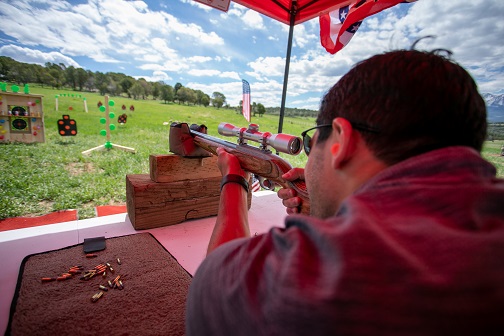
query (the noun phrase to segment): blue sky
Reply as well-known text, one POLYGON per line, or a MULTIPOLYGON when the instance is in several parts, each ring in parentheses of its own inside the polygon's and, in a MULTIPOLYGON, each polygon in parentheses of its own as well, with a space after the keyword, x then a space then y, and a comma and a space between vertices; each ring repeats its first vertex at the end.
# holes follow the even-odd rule
MULTIPOLYGON (((287 45, 288 26, 232 2, 227 14, 191 0, 126 1, 114 0, 85 0, 73 1, 51 0, 0 1, 0 55, 11 57, 21 62, 43 64, 47 62, 62 63, 92 71, 119 72, 138 78, 143 77, 150 81, 162 81, 173 86, 178 82, 187 87, 201 90, 210 95, 216 91, 223 93, 230 105, 237 106, 242 97, 241 78, 250 82, 252 101, 268 106, 280 106, 287 45)), ((320 44, 318 18, 295 26, 286 106, 317 110, 321 96, 355 63, 374 54, 393 49, 409 48, 416 39, 430 34, 437 37, 419 43, 418 49, 446 48, 453 51, 455 60, 467 68, 476 80, 482 93, 504 93, 504 0, 420 0, 412 4, 402 4, 367 19, 347 47, 335 55, 328 54, 320 44)))

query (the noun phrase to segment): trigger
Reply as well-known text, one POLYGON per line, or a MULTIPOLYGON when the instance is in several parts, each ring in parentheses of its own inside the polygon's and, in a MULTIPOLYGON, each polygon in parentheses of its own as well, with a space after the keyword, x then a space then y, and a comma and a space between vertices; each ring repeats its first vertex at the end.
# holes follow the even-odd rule
POLYGON ((267 190, 274 190, 275 186, 274 185, 271 181, 260 176, 257 176, 257 180, 258 179, 261 186, 263 188, 267 190))

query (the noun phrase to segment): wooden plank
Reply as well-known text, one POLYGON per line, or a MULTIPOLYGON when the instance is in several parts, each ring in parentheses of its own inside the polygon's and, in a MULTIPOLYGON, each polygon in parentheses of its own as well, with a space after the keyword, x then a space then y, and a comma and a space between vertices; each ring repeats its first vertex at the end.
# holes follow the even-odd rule
POLYGON ((219 177, 221 176, 220 172, 217 166, 217 157, 215 156, 202 158, 187 158, 177 155, 169 154, 167 155, 150 155, 150 173, 152 181, 159 182, 172 182, 190 179, 197 179, 219 177))
MULTIPOLYGON (((167 183, 160 183, 152 181, 149 174, 132 174, 126 176, 127 211, 131 222, 136 230, 153 228, 177 224, 185 221, 191 219, 201 218, 216 215, 218 210, 220 195, 220 186, 221 176, 210 178, 179 181, 167 183)), ((248 199, 248 207, 250 210, 251 204, 251 192, 249 192, 248 199)))
POLYGON ((172 182, 170 183, 158 183, 151 180, 149 174, 135 174, 126 176, 127 208, 129 217, 135 229, 145 229, 166 226, 180 223, 186 220, 211 216, 217 214, 220 194, 220 177, 209 179, 198 179, 172 182))

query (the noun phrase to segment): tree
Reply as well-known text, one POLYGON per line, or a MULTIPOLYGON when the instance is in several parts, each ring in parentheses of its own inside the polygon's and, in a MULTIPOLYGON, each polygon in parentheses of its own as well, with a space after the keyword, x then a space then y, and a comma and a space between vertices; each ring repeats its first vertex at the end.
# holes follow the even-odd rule
POLYGON ((89 78, 89 73, 85 71, 85 70, 81 68, 77 68, 76 70, 76 74, 75 74, 77 86, 79 87, 79 91, 82 91, 86 84, 89 78))
POLYGON ((262 117, 266 111, 266 109, 264 105, 260 103, 259 102, 256 106, 256 111, 259 115, 260 116, 262 117))
POLYGON ((14 62, 17 62, 15 60, 9 57, 5 56, 0 56, 0 79, 4 81, 7 81, 8 79, 8 75, 10 68, 14 62))
POLYGON ((95 75, 95 88, 99 91, 100 95, 105 95, 108 91, 109 82, 109 78, 103 73, 99 72, 96 72, 95 75))
POLYGON ((212 100, 212 104, 213 106, 218 108, 218 109, 223 106, 226 101, 226 98, 222 93, 218 92, 214 92, 212 95, 213 99, 212 100))
POLYGON ((174 94, 176 95, 179 89, 183 87, 183 85, 181 83, 177 82, 174 87, 174 94))
POLYGON ((26 84, 32 81, 33 79, 32 75, 33 73, 30 69, 29 65, 17 62, 10 67, 8 74, 8 76, 9 80, 18 84, 26 84))
POLYGON ((152 84, 152 92, 153 100, 155 100, 160 96, 161 92, 161 90, 162 82, 156 82, 152 84))
POLYGON ((137 84, 138 83, 142 86, 143 90, 143 91, 142 95, 144 100, 150 95, 152 94, 152 85, 143 78, 141 78, 137 80, 137 84))
POLYGON ((116 96, 121 94, 122 90, 115 80, 109 77, 109 83, 107 87, 107 90, 111 95, 116 96))
POLYGON ((223 106, 224 102, 223 102, 222 98, 216 98, 212 99, 212 105, 218 109, 223 106))
POLYGON ((131 96, 129 92, 129 89, 134 85, 135 81, 135 79, 131 77, 127 76, 125 76, 120 80, 119 84, 122 90, 122 92, 126 93, 128 96, 128 98, 131 98, 131 96))
POLYGON ((87 79, 85 83, 85 87, 86 87, 88 91, 92 91, 95 87, 95 73, 89 70, 86 71, 87 75, 87 79))
POLYGON ((140 96, 144 95, 144 89, 140 83, 138 82, 137 82, 133 84, 133 85, 129 90, 128 92, 133 96, 133 99, 137 100, 140 96))
POLYGON ((174 100, 174 91, 172 86, 168 85, 165 85, 161 86, 161 98, 165 103, 165 104, 169 102, 174 100))
POLYGON ((243 100, 241 100, 240 99, 239 104, 236 109, 236 113, 238 114, 242 114, 243 108, 243 100))
POLYGON ((196 96, 196 104, 200 105, 204 105, 203 102, 203 100, 207 100, 204 98, 208 97, 208 103, 209 101, 209 97, 203 91, 199 90, 194 90, 194 92, 196 96))
POLYGON ((74 66, 70 66, 65 69, 65 75, 66 83, 70 85, 74 91, 75 89, 76 91, 77 83, 76 69, 74 66))
POLYGON ((47 72, 46 69, 39 65, 37 65, 37 66, 33 68, 34 74, 33 73, 35 82, 42 85, 43 88, 43 82, 44 74, 47 72))
POLYGON ((204 107, 208 107, 210 103, 210 98, 206 93, 201 99, 200 104, 204 106, 204 107))
POLYGON ((184 87, 183 87, 178 90, 176 95, 180 105, 180 103, 183 103, 187 102, 189 103, 193 103, 193 105, 196 101, 196 95, 192 89, 184 87))
POLYGON ((226 98, 225 95, 219 92, 213 92, 212 97, 214 99, 218 98, 222 99, 223 102, 226 102, 226 98))
POLYGON ((48 70, 50 75, 52 78, 50 85, 58 89, 63 85, 65 79, 64 66, 62 68, 62 66, 61 62, 59 65, 54 63, 47 62, 45 65, 48 70))

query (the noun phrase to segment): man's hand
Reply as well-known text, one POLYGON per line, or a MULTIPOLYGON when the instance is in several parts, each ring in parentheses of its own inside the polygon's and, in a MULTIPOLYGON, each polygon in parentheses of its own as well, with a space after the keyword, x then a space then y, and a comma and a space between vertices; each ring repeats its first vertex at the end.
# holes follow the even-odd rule
POLYGON ((242 176, 248 181, 249 179, 249 174, 242 169, 238 159, 234 155, 229 153, 222 147, 217 148, 218 159, 217 163, 223 177, 224 176, 230 174, 234 174, 242 176))
MULTIPOLYGON (((281 188, 277 193, 278 197, 282 199, 283 205, 287 208, 286 210, 288 214, 292 214, 299 213, 301 208, 302 202, 301 198, 297 197, 297 194, 295 190, 290 188, 281 188)), ((281 176, 288 181, 294 181, 298 179, 304 180, 304 168, 293 168, 281 176)))

